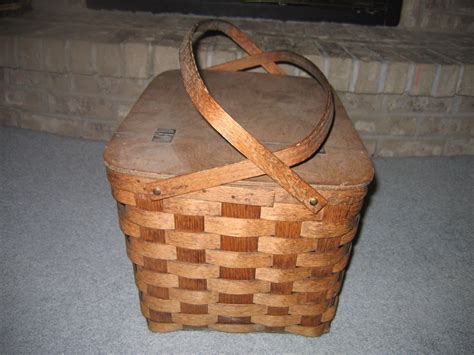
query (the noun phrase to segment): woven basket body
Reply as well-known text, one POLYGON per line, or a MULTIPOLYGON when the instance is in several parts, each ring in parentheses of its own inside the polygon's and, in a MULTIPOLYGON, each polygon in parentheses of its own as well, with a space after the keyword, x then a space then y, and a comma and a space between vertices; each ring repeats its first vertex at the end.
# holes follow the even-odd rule
MULTIPOLYGON (((266 176, 217 184, 219 170, 203 179, 210 187, 164 197, 150 192, 150 186, 163 186, 174 177, 242 161, 242 156, 200 118, 184 91, 178 70, 156 77, 138 101, 106 149, 105 159, 113 196, 118 201, 120 226, 126 237, 127 254, 133 264, 141 309, 151 331, 165 332, 190 327, 203 327, 228 332, 283 331, 309 336, 318 336, 327 331, 335 314, 345 269, 350 257, 352 240, 356 234, 360 211, 372 173, 372 165, 340 102, 336 99, 335 120, 323 151, 293 169, 318 192, 326 205, 316 212, 309 209, 293 195, 266 176)), ((261 74, 208 72, 204 77, 211 90, 232 114, 242 118, 239 122, 274 152, 298 140, 312 125, 307 113, 318 116, 324 109, 323 100, 313 98, 324 96, 320 88, 309 79, 270 76, 261 74)), ((187 184, 175 185, 175 189, 184 189, 197 182, 195 178, 187 184)))

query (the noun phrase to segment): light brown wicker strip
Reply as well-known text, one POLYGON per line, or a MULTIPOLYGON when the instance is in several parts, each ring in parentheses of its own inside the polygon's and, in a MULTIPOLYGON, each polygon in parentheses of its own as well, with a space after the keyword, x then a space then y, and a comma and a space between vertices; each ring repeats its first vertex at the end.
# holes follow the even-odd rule
POLYGON ((181 62, 185 86, 194 104, 212 126, 249 159, 226 166, 176 177, 167 176, 157 179, 156 174, 123 172, 109 168, 107 172, 114 198, 118 201, 120 226, 126 237, 127 254, 134 266, 135 280, 140 296, 140 307, 151 331, 168 332, 190 327, 200 327, 229 332, 283 331, 306 336, 318 336, 329 330, 330 322, 334 318, 345 269, 351 252, 351 243, 357 231, 358 217, 367 190, 365 186, 311 186, 294 173, 289 167, 311 156, 324 140, 332 121, 334 107, 333 94, 327 81, 316 67, 304 59, 286 52, 264 53, 233 25, 217 21, 208 21, 194 27, 186 37, 181 50, 181 62), (238 70, 259 64, 275 75, 285 74, 274 62, 286 59, 300 66, 318 80, 324 90, 325 111, 312 132, 300 142, 274 153, 265 148, 234 121, 210 95, 200 77, 191 50, 191 41, 195 31, 209 29, 222 30, 251 56, 212 68, 219 71, 238 70), (278 184, 242 184, 239 180, 261 175, 265 173, 278 184))

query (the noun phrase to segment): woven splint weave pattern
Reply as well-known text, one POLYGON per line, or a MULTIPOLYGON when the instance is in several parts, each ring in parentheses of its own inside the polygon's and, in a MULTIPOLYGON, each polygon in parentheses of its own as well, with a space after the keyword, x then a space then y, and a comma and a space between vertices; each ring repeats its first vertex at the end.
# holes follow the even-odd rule
POLYGON ((141 310, 148 322, 150 330, 161 332, 178 330, 187 327, 205 327, 226 332, 284 331, 307 336, 318 336, 327 331, 335 314, 345 268, 349 260, 352 241, 357 231, 358 217, 366 191, 365 187, 342 190, 333 190, 318 186, 318 190, 328 201, 328 205, 315 215, 281 188, 267 189, 257 186, 245 186, 227 185, 162 200, 153 200, 151 196, 142 194, 145 184, 154 179, 128 175, 109 170, 108 174, 114 198, 118 201, 120 225, 126 237, 127 253, 133 264, 136 283, 139 291, 141 310))

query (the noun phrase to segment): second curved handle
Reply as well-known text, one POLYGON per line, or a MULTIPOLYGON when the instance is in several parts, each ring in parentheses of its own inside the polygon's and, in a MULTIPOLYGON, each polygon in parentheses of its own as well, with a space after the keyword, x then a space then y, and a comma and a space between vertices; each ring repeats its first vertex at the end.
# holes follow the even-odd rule
MULTIPOLYGON (((332 121, 334 105, 330 87, 322 73, 310 62, 301 57, 289 52, 270 52, 264 53, 257 47, 239 30, 234 26, 226 22, 212 20, 199 23, 186 35, 180 50, 180 62, 184 85, 195 107, 216 131, 245 156, 259 169, 270 177, 294 197, 316 214, 327 203, 326 199, 292 170, 287 164, 293 165, 302 161, 312 154, 321 144, 328 132, 332 121), (227 63, 215 69, 226 70, 239 70, 250 65, 260 65, 273 74, 282 75, 283 71, 274 63, 278 61, 286 61, 299 66, 306 70, 316 78, 324 88, 327 93, 326 111, 317 126, 305 139, 291 147, 278 152, 273 153, 263 145, 235 121, 218 103, 209 92, 201 77, 195 61, 192 45, 194 33, 206 30, 219 30, 230 37, 252 56, 227 63), (296 161, 282 161, 281 155, 288 155, 288 153, 296 153, 296 161)), ((194 186, 190 179, 197 178, 192 174, 207 173, 207 186, 202 188, 220 185, 226 178, 216 179, 209 174, 216 173, 223 173, 222 167, 148 184, 147 188, 153 188, 163 196, 163 186, 170 184, 176 186, 182 186, 187 182, 194 186)), ((227 182, 236 181, 235 176, 228 174, 227 182)))

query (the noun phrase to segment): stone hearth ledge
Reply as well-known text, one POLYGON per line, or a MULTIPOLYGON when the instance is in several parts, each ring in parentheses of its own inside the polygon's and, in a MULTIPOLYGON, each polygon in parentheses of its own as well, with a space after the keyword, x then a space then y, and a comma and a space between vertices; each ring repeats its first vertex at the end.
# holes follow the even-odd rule
MULTIPOLYGON (((381 156, 474 154, 474 35, 417 32, 400 29, 324 23, 285 22, 268 20, 229 19, 247 33, 264 50, 286 49, 302 54, 319 66, 340 96, 371 154, 381 156)), ((205 17, 82 10, 64 12, 34 11, 18 18, 0 19, 0 120, 3 124, 92 139, 108 139, 147 84, 154 76, 166 70, 178 68, 178 47, 184 34, 190 26, 205 17)), ((221 36, 211 36, 203 39, 197 51, 200 64, 204 67, 240 57, 244 54, 229 40, 221 36)), ((283 65, 291 75, 305 75, 299 69, 283 65)))

